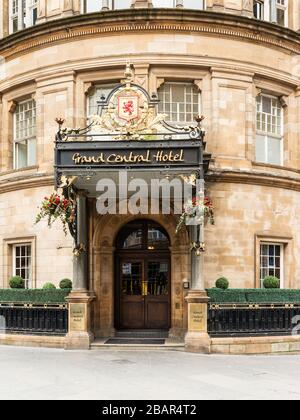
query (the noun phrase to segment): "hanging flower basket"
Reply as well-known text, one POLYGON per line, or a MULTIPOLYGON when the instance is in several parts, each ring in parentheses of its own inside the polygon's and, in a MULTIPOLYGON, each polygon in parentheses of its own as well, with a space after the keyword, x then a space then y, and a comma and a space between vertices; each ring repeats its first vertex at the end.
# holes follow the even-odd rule
POLYGON ((48 222, 48 226, 51 227, 56 220, 60 219, 63 225, 63 229, 66 236, 67 234, 67 225, 73 223, 75 219, 75 205, 68 199, 63 196, 58 195, 57 193, 53 193, 50 197, 45 197, 41 205, 40 210, 36 217, 36 224, 40 222, 41 220, 46 218, 48 222))
POLYGON ((213 205, 211 200, 209 197, 205 197, 203 201, 200 201, 194 198, 194 199, 187 202, 184 207, 184 211, 180 218, 179 222, 177 226, 176 233, 178 233, 184 226, 195 225, 203 225, 206 219, 213 225, 215 224, 214 215, 213 205))

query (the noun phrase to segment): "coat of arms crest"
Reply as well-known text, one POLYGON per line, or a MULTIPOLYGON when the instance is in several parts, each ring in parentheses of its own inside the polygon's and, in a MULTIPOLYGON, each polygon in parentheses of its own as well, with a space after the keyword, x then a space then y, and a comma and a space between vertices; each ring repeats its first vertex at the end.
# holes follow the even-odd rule
POLYGON ((119 118, 124 120, 129 121, 136 119, 139 117, 139 96, 130 94, 131 95, 123 95, 123 94, 118 97, 118 116, 119 118))

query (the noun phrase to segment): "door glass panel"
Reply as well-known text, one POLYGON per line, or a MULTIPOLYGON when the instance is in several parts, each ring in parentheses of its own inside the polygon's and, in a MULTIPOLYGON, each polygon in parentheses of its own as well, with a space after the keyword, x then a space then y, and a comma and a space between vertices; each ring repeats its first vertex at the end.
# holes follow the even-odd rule
POLYGON ((169 240, 165 234, 160 230, 155 227, 149 226, 148 233, 148 250, 165 249, 169 249, 169 240))
POLYGON ((122 262, 122 270, 121 274, 122 282, 122 286, 121 284, 122 289, 121 291, 123 295, 134 296, 141 296, 143 287, 143 268, 141 262, 122 262))
POLYGON ((157 261, 153 262, 148 262, 148 274, 147 278, 148 282, 147 289, 147 294, 155 296, 164 296, 168 295, 169 271, 169 263, 166 261, 157 261))
POLYGON ((123 249, 142 249, 143 245, 143 231, 142 229, 138 229, 136 230, 135 230, 130 233, 129 234, 125 240, 123 245, 123 249))

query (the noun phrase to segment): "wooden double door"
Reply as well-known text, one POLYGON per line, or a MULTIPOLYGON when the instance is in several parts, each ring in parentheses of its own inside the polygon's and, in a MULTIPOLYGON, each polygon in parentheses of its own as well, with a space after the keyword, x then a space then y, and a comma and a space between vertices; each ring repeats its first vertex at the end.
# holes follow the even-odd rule
POLYGON ((121 329, 170 329, 170 258, 168 253, 163 253, 157 254, 150 252, 140 252, 135 252, 118 256, 117 261, 117 318, 117 327, 121 329))

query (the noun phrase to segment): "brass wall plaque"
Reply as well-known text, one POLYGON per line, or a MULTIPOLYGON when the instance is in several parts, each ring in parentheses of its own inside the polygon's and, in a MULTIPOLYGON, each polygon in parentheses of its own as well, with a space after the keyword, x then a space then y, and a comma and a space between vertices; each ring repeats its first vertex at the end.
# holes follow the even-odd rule
POLYGON ((192 331, 207 331, 207 305, 205 304, 191 303, 189 305, 189 330, 192 331))
POLYGON ((72 304, 71 302, 70 307, 70 331, 77 332, 82 332, 86 330, 86 305, 84 304, 72 304))

